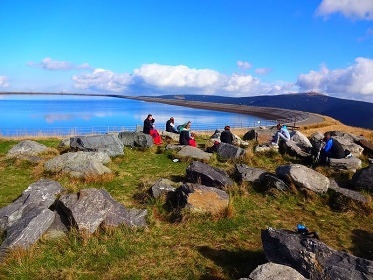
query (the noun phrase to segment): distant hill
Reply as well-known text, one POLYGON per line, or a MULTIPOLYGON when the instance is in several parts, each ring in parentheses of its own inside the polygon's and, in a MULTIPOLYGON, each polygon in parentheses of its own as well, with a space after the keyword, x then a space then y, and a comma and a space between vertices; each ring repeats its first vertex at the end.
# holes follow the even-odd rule
POLYGON ((329 116, 338 120, 347 125, 371 129, 373 129, 373 103, 349 100, 337 98, 315 93, 307 93, 289 94, 270 96, 242 97, 237 98, 220 96, 204 95, 169 95, 161 96, 159 97, 171 99, 183 99, 192 101, 213 102, 219 103, 238 104, 253 106, 268 107, 272 107, 297 110, 329 116))

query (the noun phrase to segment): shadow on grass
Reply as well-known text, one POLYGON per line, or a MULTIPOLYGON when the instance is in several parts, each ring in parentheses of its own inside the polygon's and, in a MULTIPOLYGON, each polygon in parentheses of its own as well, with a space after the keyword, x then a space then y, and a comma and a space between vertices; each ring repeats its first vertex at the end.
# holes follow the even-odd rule
MULTIPOLYGON (((205 257, 213 261, 217 265, 221 267, 226 273, 229 277, 229 279, 238 279, 244 277, 248 277, 251 272, 259 265, 263 264, 267 262, 263 251, 253 251, 245 250, 231 251, 219 249, 214 249, 206 246, 198 247, 198 251, 205 257)), ((213 275, 208 274, 200 278, 202 280, 218 279, 213 275)))
POLYGON ((352 236, 351 236, 353 244, 353 247, 351 248, 352 254, 358 257, 364 258, 366 259, 373 260, 373 232, 369 232, 364 230, 357 229, 352 231, 352 236))

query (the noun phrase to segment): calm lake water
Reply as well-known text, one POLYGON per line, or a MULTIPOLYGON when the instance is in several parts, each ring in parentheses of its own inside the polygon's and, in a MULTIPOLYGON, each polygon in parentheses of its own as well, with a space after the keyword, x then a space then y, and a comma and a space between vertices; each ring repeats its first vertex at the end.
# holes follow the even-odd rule
POLYGON ((254 116, 191 108, 126 99, 107 97, 92 97, 56 96, 40 95, 36 96, 22 95, 0 95, 0 135, 6 136, 15 135, 35 134, 39 133, 64 135, 69 133, 82 134, 97 132, 102 133, 121 130, 135 130, 137 125, 142 125, 147 115, 151 113, 155 119, 155 125, 158 130, 163 130, 166 122, 172 115, 175 119, 176 125, 191 121, 193 130, 207 130, 221 129, 226 125, 233 127, 246 127, 259 125, 262 118, 254 116))

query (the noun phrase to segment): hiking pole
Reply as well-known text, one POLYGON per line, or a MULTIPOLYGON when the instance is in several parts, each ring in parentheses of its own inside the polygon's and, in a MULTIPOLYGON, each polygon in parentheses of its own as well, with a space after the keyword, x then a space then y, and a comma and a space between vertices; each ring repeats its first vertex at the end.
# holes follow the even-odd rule
POLYGON ((316 158, 315 159, 315 163, 317 163, 319 161, 322 148, 324 147, 325 143, 322 139, 320 145, 316 158))

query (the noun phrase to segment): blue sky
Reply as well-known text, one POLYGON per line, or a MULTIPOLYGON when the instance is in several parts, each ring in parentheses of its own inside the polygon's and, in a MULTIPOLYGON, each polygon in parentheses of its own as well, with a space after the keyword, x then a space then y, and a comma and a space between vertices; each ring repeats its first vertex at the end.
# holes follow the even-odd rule
POLYGON ((148 0, 127 1, 111 0, 100 1, 76 0, 52 1, 0 0, 0 91, 107 93, 130 95, 195 94, 211 94, 238 97, 316 91, 338 97, 373 102, 373 0, 219 0, 160 1, 148 0))

